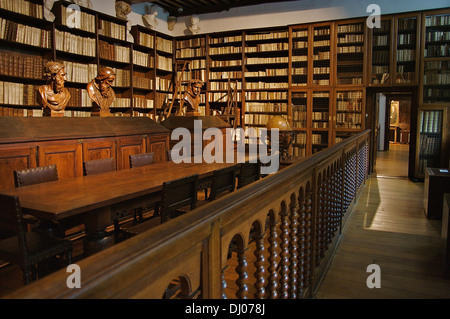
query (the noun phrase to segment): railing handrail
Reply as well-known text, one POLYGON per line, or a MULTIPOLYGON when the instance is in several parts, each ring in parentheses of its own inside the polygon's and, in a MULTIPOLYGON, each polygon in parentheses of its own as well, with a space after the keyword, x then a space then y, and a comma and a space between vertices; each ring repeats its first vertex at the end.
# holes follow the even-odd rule
MULTIPOLYGON (((65 283, 70 274, 63 269, 56 272, 10 294, 5 298, 126 298, 140 296, 154 296, 150 294, 137 294, 131 286, 138 284, 150 286, 154 279, 163 274, 161 269, 171 260, 192 249, 208 251, 200 257, 200 266, 207 269, 202 269, 201 277, 203 298, 221 298, 221 273, 223 266, 219 259, 223 254, 223 246, 220 242, 223 230, 229 223, 236 222, 235 213, 243 208, 257 210, 259 207, 249 208, 249 202, 262 197, 281 185, 285 185, 296 180, 301 180, 303 175, 311 174, 312 170, 332 158, 343 155, 345 151, 351 149, 362 141, 366 142, 370 130, 366 130, 312 156, 292 165, 234 192, 148 231, 82 260, 77 263, 80 267, 82 280, 80 289, 68 289, 65 283)), ((252 206, 270 205, 270 203, 259 202, 252 206)), ((153 289, 165 289, 161 285, 153 289)))

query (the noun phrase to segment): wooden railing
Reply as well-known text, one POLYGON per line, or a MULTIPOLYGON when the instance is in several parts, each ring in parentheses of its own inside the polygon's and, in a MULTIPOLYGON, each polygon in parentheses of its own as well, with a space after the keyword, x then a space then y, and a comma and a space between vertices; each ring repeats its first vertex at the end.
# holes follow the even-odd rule
POLYGON ((146 232, 80 261, 81 288, 67 288, 66 281, 70 274, 64 268, 7 296, 14 298, 160 298, 166 294, 169 286, 176 282, 179 288, 177 298, 309 298, 313 296, 339 238, 342 227, 356 198, 368 175, 369 147, 369 131, 365 131, 298 163, 292 165, 249 185, 146 232))

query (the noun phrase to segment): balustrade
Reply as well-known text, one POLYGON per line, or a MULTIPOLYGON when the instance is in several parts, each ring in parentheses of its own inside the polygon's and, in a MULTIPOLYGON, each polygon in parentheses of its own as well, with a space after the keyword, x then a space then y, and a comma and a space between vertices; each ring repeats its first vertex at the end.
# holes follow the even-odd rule
POLYGON ((284 169, 146 232, 80 261, 83 276, 80 290, 65 288, 67 272, 59 271, 13 293, 10 297, 19 298, 160 298, 170 282, 178 275, 182 293, 174 297, 223 298, 309 298, 314 296, 314 292, 340 235, 344 216, 348 213, 368 175, 369 147, 369 131, 365 131, 284 169), (229 253, 230 246, 234 253, 229 253))

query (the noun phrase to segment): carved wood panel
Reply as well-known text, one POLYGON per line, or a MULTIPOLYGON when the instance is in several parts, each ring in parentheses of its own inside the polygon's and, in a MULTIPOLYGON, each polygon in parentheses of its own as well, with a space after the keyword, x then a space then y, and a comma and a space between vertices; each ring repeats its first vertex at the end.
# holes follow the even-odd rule
POLYGON ((87 161, 91 160, 107 158, 112 157, 116 158, 116 144, 115 140, 83 140, 83 161, 87 161))
POLYGON ((147 138, 146 143, 146 152, 150 152, 148 153, 154 152, 154 158, 155 162, 162 162, 167 161, 167 155, 166 150, 168 150, 169 145, 169 141, 168 136, 152 136, 147 138))
POLYGON ((145 136, 139 136, 137 137, 129 137, 121 138, 117 140, 117 170, 130 168, 129 155, 139 154, 141 153, 145 153, 145 136))
POLYGON ((22 148, 19 147, 15 148, 10 148, 0 149, 0 189, 9 189, 15 187, 14 180, 13 171, 18 170, 33 168, 37 166, 36 157, 37 152, 36 147, 24 147, 22 148))
POLYGON ((58 144, 38 145, 38 159, 39 157, 38 165, 41 166, 56 164, 60 181, 61 180, 75 177, 83 175, 82 162, 82 144, 77 141, 66 144, 58 144))

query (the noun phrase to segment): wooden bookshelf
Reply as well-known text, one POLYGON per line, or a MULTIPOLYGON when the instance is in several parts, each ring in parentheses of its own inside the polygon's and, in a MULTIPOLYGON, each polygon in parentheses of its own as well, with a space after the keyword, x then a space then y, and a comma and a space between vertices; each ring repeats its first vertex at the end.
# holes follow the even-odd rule
POLYGON ((395 36, 394 43, 396 43, 396 54, 394 55, 395 63, 393 85, 417 85, 418 83, 419 69, 420 37, 420 24, 421 22, 420 15, 416 13, 417 14, 411 14, 399 15, 395 17, 395 36))
POLYGON ((335 24, 336 40, 336 55, 335 59, 336 85, 347 85, 351 86, 358 85, 364 85, 366 77, 364 65, 365 61, 366 33, 365 20, 358 19, 344 22, 338 22, 335 24))
POLYGON ((219 110, 227 106, 228 97, 228 80, 232 81, 237 91, 237 96, 236 96, 238 107, 242 110, 241 113, 245 113, 244 102, 245 104, 245 96, 243 93, 243 63, 244 59, 243 52, 243 31, 234 31, 232 32, 216 33, 207 36, 207 70, 208 80, 206 86, 207 90, 206 101, 206 109, 210 112, 207 114, 214 115, 219 110))
POLYGON ((287 120, 288 112, 289 55, 289 32, 288 28, 282 28, 280 29, 275 29, 248 31, 244 32, 244 71, 245 111, 245 125, 252 127, 266 127, 267 122, 275 115, 283 115, 287 120))
POLYGON ((393 51, 393 17, 388 16, 386 17, 382 17, 380 23, 380 28, 372 28, 369 32, 370 36, 369 37, 370 48, 368 82, 368 86, 390 86, 392 82, 393 51))
POLYGON ((155 59, 156 55, 155 48, 155 33, 151 29, 136 25, 131 27, 131 35, 133 36, 134 40, 132 55, 132 94, 133 116, 147 116, 153 119, 156 119, 155 98, 156 93, 155 90, 156 75, 155 68, 155 59))

